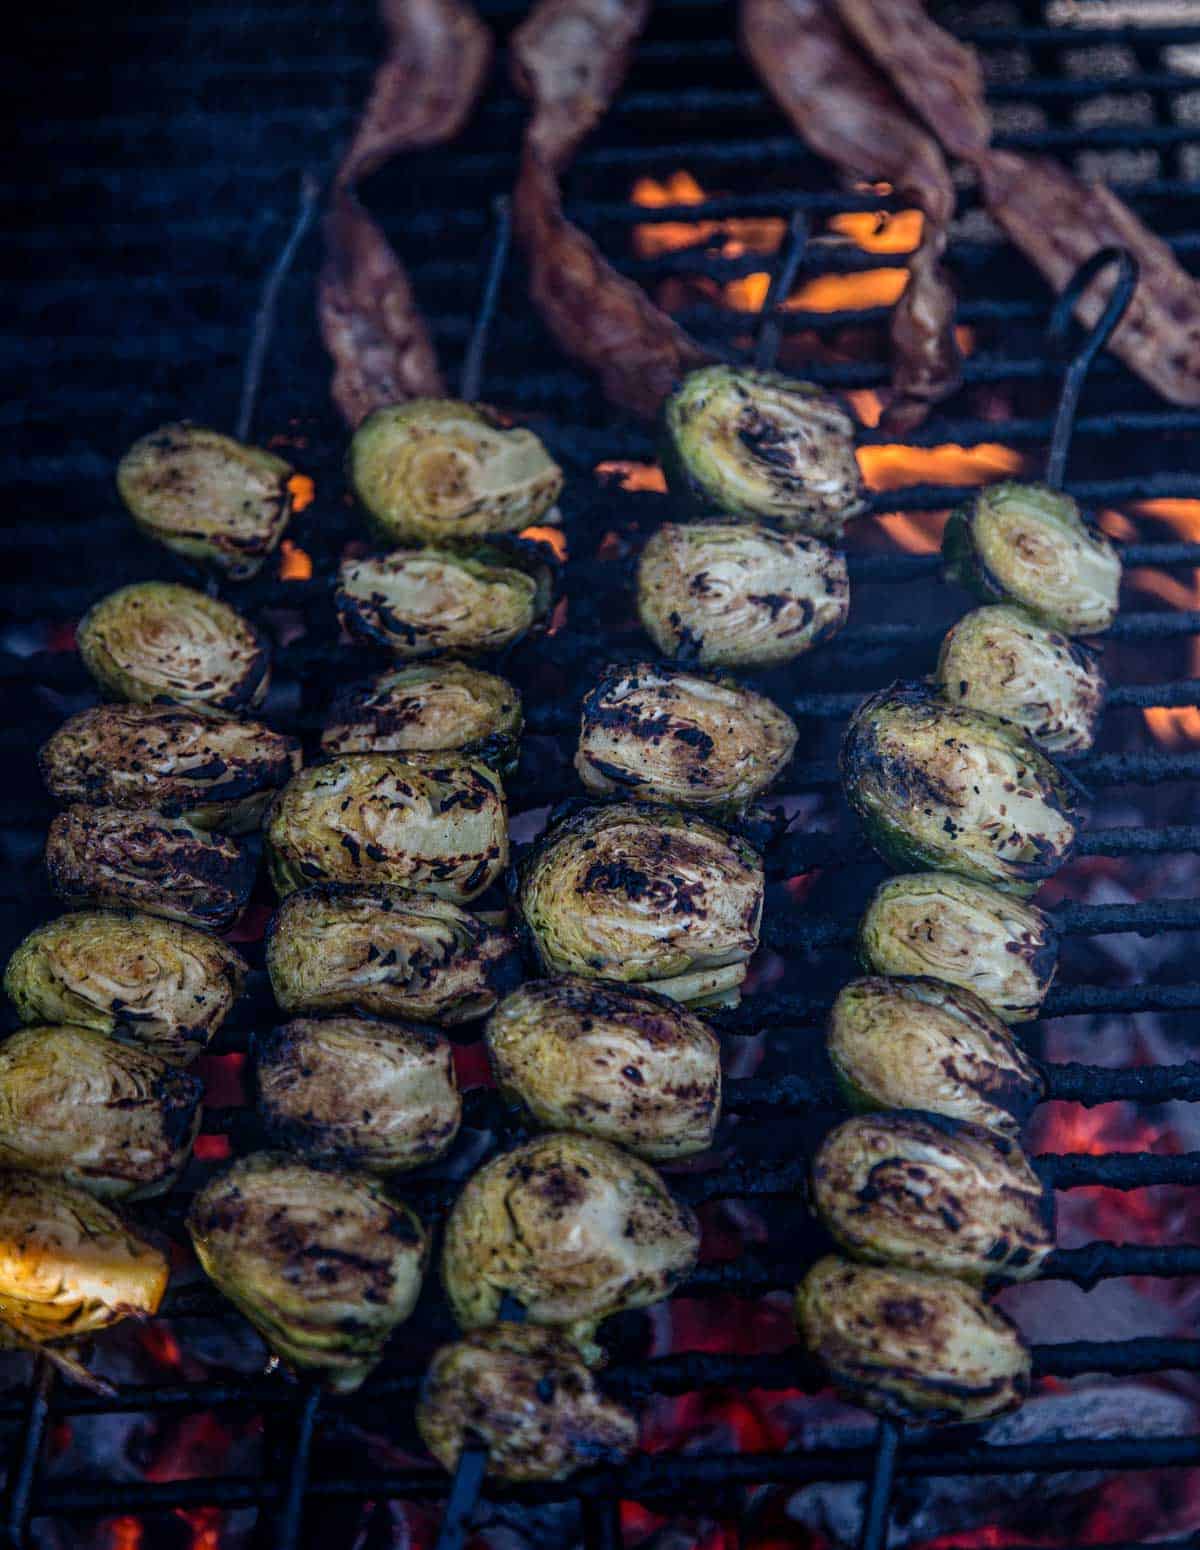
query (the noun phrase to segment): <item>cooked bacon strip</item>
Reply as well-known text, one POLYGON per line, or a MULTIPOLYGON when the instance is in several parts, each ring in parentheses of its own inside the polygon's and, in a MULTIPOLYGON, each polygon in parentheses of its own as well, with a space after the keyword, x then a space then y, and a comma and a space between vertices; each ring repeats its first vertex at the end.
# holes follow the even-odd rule
MULTIPOLYGON (((990 150, 990 129, 978 60, 925 14, 923 0, 835 0, 843 20, 947 147, 976 166, 988 212, 1056 290, 1061 291, 1080 264, 1105 246, 1120 245, 1131 252, 1140 266, 1140 280, 1122 323, 1109 346, 1134 371, 1170 401, 1183 405, 1200 405, 1200 283, 1178 263, 1168 245, 1149 231, 1123 202, 1104 185, 1081 179, 1057 162, 990 150)), ((1114 277, 1105 273, 1084 293, 1075 312, 1085 324, 1096 321, 1110 293, 1114 277)))
POLYGON ((482 88, 491 55, 491 35, 464 0, 381 0, 381 14, 389 36, 388 54, 376 74, 370 96, 354 138, 338 170, 325 230, 326 256, 318 289, 318 312, 322 336, 335 364, 331 390, 336 405, 351 425, 357 425, 372 409, 409 398, 439 395, 445 391, 434 349, 406 274, 382 231, 357 202, 352 186, 397 153, 441 143, 460 132, 482 88))
POLYGON ((533 104, 514 201, 514 227, 526 255, 533 302, 562 350, 599 375, 606 397, 642 416, 652 417, 681 375, 712 358, 635 284, 612 268, 593 242, 564 217, 557 179, 606 110, 625 76, 631 47, 645 25, 650 0, 542 0, 514 33, 510 42, 514 84, 533 104))
POLYGON ((919 126, 885 80, 859 54, 826 0, 741 0, 740 27, 744 51, 801 138, 816 152, 854 178, 884 179, 924 214, 922 242, 910 261, 908 285, 891 318, 894 398, 883 421, 889 430, 911 430, 921 423, 932 403, 949 394, 960 381, 961 362, 953 331, 955 298, 941 265, 956 196, 944 158, 934 139, 919 126))

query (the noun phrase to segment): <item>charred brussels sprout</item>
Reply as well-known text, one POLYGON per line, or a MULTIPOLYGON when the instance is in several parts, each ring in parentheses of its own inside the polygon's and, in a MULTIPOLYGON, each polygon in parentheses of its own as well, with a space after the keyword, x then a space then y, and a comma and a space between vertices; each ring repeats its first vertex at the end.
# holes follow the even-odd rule
POLYGON ((257 829, 271 797, 301 766, 299 741, 254 722, 208 717, 175 707, 112 704, 83 710, 67 720, 40 750, 39 763, 46 787, 58 800, 135 809, 148 808, 186 819, 196 827, 242 834, 257 829))
POLYGON ((769 699, 733 684, 710 679, 679 669, 645 663, 610 668, 585 698, 575 768, 588 791, 600 795, 629 790, 644 800, 733 813, 742 810, 777 778, 792 756, 798 732, 792 720, 769 699))
POLYGON ((1105 684, 1094 650, 1038 622, 1022 609, 1004 605, 979 608, 961 618, 943 638, 935 677, 945 700, 990 713, 1021 726, 1041 748, 1052 753, 1080 752, 1091 748, 1104 704, 1105 684))
POLYGON ((289 894, 270 922, 267 933, 267 966, 275 999, 285 1012, 319 1012, 355 1008, 384 1017, 412 1018, 449 1026, 486 1014, 521 975, 513 938, 447 901, 390 886, 317 885, 289 894))
POLYGON ((430 1030, 351 1017, 296 1020, 256 1039, 257 1104, 276 1143, 315 1162, 330 1162, 382 1173, 419 1166, 442 1154, 455 1139, 462 1115, 449 1042, 430 1030))
POLYGON ((973 1122, 1017 1139, 1021 1124, 1042 1096, 1042 1082, 1034 1066, 993 1013, 972 993, 927 979, 870 978, 853 981, 838 994, 828 1024, 827 1047, 832 1065, 851 1104, 864 1109, 918 1109, 973 1122))
POLYGON ((1114 545, 1082 515, 1074 499, 1040 485, 1004 482, 980 490, 952 514, 945 529, 942 554, 947 575, 986 601, 1018 603, 1052 627, 1069 635, 1092 634, 1106 630, 1116 617, 1122 565, 1114 545))
POLYGON ((278 544, 292 513, 288 482, 294 471, 285 461, 262 449, 248 446, 222 434, 186 422, 167 425, 136 442, 119 464, 117 479, 119 493, 140 531, 168 548, 192 558, 211 561, 237 580, 253 575, 278 544))
POLYGON ((501 1092, 524 1103, 541 1125, 599 1136, 657 1160, 690 1155, 709 1148, 720 1113, 721 1083, 719 1043, 701 1019, 667 997, 616 983, 565 976, 558 979, 525 984, 504 1000, 490 1018, 486 1032, 489 1054, 501 1092))
POLYGON ((336 1392, 353 1392, 377 1365, 391 1332, 411 1314, 419 1293, 427 1257, 427 1238, 416 1216, 369 1176, 319 1169, 276 1154, 260 1153, 241 1159, 205 1187, 193 1200, 187 1224, 200 1265, 218 1288, 249 1319, 275 1353, 290 1366, 317 1379, 336 1392))
POLYGON ((448 1219, 442 1265, 443 1282, 456 1318, 466 1330, 497 1322, 506 1292, 524 1306, 530 1322, 562 1327, 592 1366, 602 1356, 593 1339, 599 1320, 622 1310, 645 1307, 666 1296, 694 1268, 700 1243, 694 1214, 675 1202, 655 1169, 606 1142, 586 1136, 557 1133, 538 1138, 488 1162, 467 1182, 448 1219))
POLYGON ((562 473, 536 435, 524 428, 507 428, 489 407, 442 399, 422 399, 378 409, 365 419, 353 436, 348 457, 349 479, 383 540, 401 543, 450 540, 519 530, 537 522, 553 505, 562 488, 562 473))
POLYGON ((254 881, 255 859, 232 838, 200 832, 184 820, 150 812, 136 812, 118 808, 75 805, 58 814, 51 823, 46 846, 46 864, 53 890, 67 901, 130 906, 188 924, 222 930, 232 925, 246 904, 254 881))
POLYGON ((833 1255, 818 1261, 796 1290, 795 1319, 804 1344, 848 1401, 901 1421, 956 1423, 981 1421, 1015 1407, 1028 1395, 1031 1376, 1031 1355, 1015 1325, 974 1289, 959 1282, 910 1271, 855 1264, 833 1255))
POLYGON ((0 1322, 22 1342, 37 1346, 76 1339, 105 1328, 127 1317, 156 1313, 168 1283, 168 1263, 163 1253, 141 1238, 112 1209, 84 1191, 63 1181, 25 1172, 0 1172, 0 1322))
POLYGON ((663 655, 708 666, 770 666, 792 660, 842 630, 849 612, 849 587, 845 557, 815 539, 778 533, 762 525, 708 521, 687 525, 665 524, 646 542, 638 572, 638 605, 642 625, 663 655))
POLYGON ((67 1026, 38 1026, 20 1030, 0 1045, 0 1166, 56 1175, 102 1198, 143 1198, 164 1192, 183 1172, 199 1127, 203 1087, 199 1079, 148 1053, 89 1030, 67 1026))
POLYGON ((189 707, 201 714, 245 714, 263 703, 269 684, 269 655, 258 632, 232 607, 191 587, 159 582, 144 582, 121 588, 97 602, 80 623, 76 639, 85 667, 100 686, 118 698, 139 703, 166 702, 189 707))
POLYGON ((184 1065, 199 1055, 226 1018, 242 989, 246 966, 236 951, 219 939, 195 928, 146 914, 114 911, 82 911, 62 916, 33 931, 16 949, 7 967, 3 986, 23 1023, 64 1022, 139 1044, 172 1064, 184 1065))
POLYGON ((865 967, 883 975, 925 976, 972 991, 1006 1022, 1017 1023, 1035 1018, 1056 974, 1059 940, 1049 917, 1041 910, 990 887, 945 873, 917 873, 888 878, 873 894, 859 928, 859 951, 865 967))
POLYGON ((847 1253, 872 1263, 893 1264, 980 1282, 992 1277, 1016 1281, 1034 1278, 1054 1247, 1053 1199, 1016 1143, 981 1126, 929 1113, 899 1110, 848 1119, 825 1137, 813 1161, 812 1179, 814 1206, 828 1230, 847 1253))
POLYGON ((864 487, 855 454, 853 421, 838 404, 814 386, 779 373, 716 365, 689 373, 664 406, 665 439, 663 461, 671 491, 689 495, 702 510, 726 516, 769 520, 786 529, 824 537, 839 537, 845 521, 865 510, 864 487))
POLYGON ((627 803, 583 809, 549 829, 519 867, 519 906, 534 949, 545 971, 643 983, 677 1000, 693 1004, 733 1003, 757 945, 764 887, 761 860, 749 845, 698 819, 666 808, 627 803))
POLYGON ((841 750, 841 767, 846 794, 879 854, 897 868, 930 867, 957 873, 1018 894, 1030 894, 1072 856, 1075 837, 1074 792, 1054 765, 1019 728, 983 713, 945 704, 924 684, 899 682, 867 698, 851 718, 841 750))
POLYGON ((454 753, 479 760, 507 776, 515 768, 522 725, 522 707, 519 692, 503 678, 459 662, 414 665, 387 673, 340 699, 322 735, 322 746, 332 754, 377 752, 436 754, 454 753))
POLYGON ((276 798, 265 825, 272 878, 281 897, 311 881, 406 884, 457 903, 466 903, 484 890, 507 865, 507 816, 503 789, 497 775, 483 764, 449 758, 446 763, 414 764, 396 756, 367 754, 341 757, 300 772, 276 798))
POLYGON ((467 656, 499 651, 523 637, 548 611, 553 593, 553 569, 540 546, 516 542, 506 545, 493 543, 462 552, 433 548, 395 550, 390 554, 346 561, 341 568, 336 604, 343 624, 357 637, 387 647, 397 658, 416 659, 446 654, 467 656))
POLYGON ((416 1425, 428 1449, 447 1471, 454 1471, 467 1438, 486 1445, 488 1474, 511 1481, 564 1480, 580 1468, 623 1461, 637 1445, 638 1426, 631 1414, 601 1392, 572 1345, 552 1330, 503 1322, 437 1350, 431 1362, 416 1411, 416 1425))

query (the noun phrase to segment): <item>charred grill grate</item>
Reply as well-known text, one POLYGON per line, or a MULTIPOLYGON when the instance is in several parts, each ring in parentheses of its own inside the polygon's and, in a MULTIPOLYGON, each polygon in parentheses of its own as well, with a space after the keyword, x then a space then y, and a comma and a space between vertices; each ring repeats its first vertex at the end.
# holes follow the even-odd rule
MULTIPOLYGON (((324 166, 350 126, 376 55, 369 6, 246 9, 214 4, 158 15, 33 17, 34 53, 56 67, 49 103, 39 81, 24 147, 45 172, 4 185, 0 197, 41 275, 25 288, 26 340, 6 349, 5 419, 24 436, 1 449, 14 520, 0 541, 0 612, 9 620, 0 672, 7 713, 0 736, 7 786, 0 906, 6 948, 52 912, 38 862, 49 811, 29 751, 92 691, 69 645, 69 625, 103 591, 146 575, 188 577, 182 565, 134 538, 110 490, 113 455, 154 422, 178 414, 229 425, 256 291, 288 220, 300 170, 324 166)), ((887 195, 833 191, 828 171, 789 135, 730 44, 728 10, 716 0, 663 0, 625 91, 570 176, 569 209, 625 271, 650 286, 682 287, 685 325, 720 350, 746 340, 755 314, 713 302, 722 286, 765 268, 763 254, 714 254, 710 240, 648 258, 633 251, 631 227, 805 213, 819 233, 832 214, 893 209, 887 195), (718 192, 688 204, 630 205, 635 177, 667 178, 679 166, 718 192)), ((445 1496, 440 1471, 304 1468, 293 1431, 296 1391, 264 1377, 125 1388, 115 1400, 50 1387, 43 1381, 0 1396, 0 1419, 18 1440, 6 1485, 10 1540, 23 1543, 31 1519, 145 1515, 198 1507, 279 1506, 299 1489, 317 1503, 445 1496), (166 1415, 207 1410, 264 1414, 280 1455, 256 1475, 149 1482, 49 1479, 39 1474, 48 1421, 135 1411, 166 1415)), ((592 483, 597 461, 653 457, 653 438, 604 407, 595 388, 547 345, 510 273, 489 355, 486 396, 527 416, 568 469, 568 627, 551 642, 518 647, 506 666, 527 697, 527 749, 510 798, 516 815, 576 791, 569 765, 574 705, 603 660, 647 652, 629 605, 630 568, 641 538, 668 514, 665 496, 592 483)), ((1190 265, 1200 246, 1200 26, 1066 29, 1044 25, 1038 0, 1013 0, 1005 25, 959 28, 1001 71, 990 92, 1008 145, 1101 161, 1122 193, 1190 265), (1088 106, 1111 96, 1136 109, 1097 124, 1088 106), (1122 73, 1100 68, 1102 50, 1120 54, 1122 73)), ((770 1032, 761 1074, 729 1082, 723 1135, 735 1155, 715 1172, 673 1179, 689 1201, 788 1199, 801 1179, 796 1134, 818 1133, 834 1100, 813 1032, 844 976, 857 909, 877 873, 855 828, 827 806, 828 830, 799 827, 772 846, 764 942, 787 959, 785 978, 719 1019, 731 1036, 770 1032), (786 881, 819 868, 831 882, 821 902, 795 903, 786 881)), ((1084 858, 1165 858, 1200 852, 1194 800, 1200 753, 1150 747, 1138 711, 1196 704, 1198 683, 1182 665, 1200 610, 1154 607, 1130 591, 1112 636, 1117 660, 1102 749, 1074 766, 1096 793, 1144 804, 1152 824, 1096 822, 1079 849, 1084 858)), ((959 320, 977 333, 961 392, 911 440, 919 447, 996 442, 1041 457, 1060 368, 1042 339, 1050 308, 1043 285, 985 226, 965 188, 949 259, 965 298, 959 320)), ((511 183, 523 109, 498 81, 462 142, 377 177, 365 192, 401 246, 448 367, 466 347, 491 194, 511 183)), ((924 670, 959 601, 936 584, 933 556, 856 550, 852 623, 838 641, 761 685, 805 723, 805 752, 783 789, 828 792, 839 722, 869 686, 924 670)), ((1103 356, 1077 421, 1070 490, 1091 505, 1200 497, 1195 450, 1200 411, 1169 408, 1103 356)), ((360 527, 340 501, 339 453, 311 311, 316 246, 310 242, 287 284, 258 418, 259 435, 287 434, 319 497, 290 531, 325 579, 360 527)), ((867 1479, 873 1450, 829 1447, 789 1453, 642 1456, 625 1469, 507 1494, 527 1503, 581 1499, 587 1544, 616 1544, 613 1503, 624 1497, 669 1510, 743 1486, 867 1479)), ((337 643, 328 582, 258 578, 234 598, 280 640, 269 720, 311 735, 334 686, 377 665, 367 653, 337 643)), ((900 1477, 1194 1467, 1196 1437, 1073 1438, 1046 1445, 983 1445, 969 1430, 903 1444, 900 1477)), ((621 1351, 605 1382, 635 1401, 708 1389, 816 1388, 816 1375, 778 1358, 699 1353, 638 1361, 621 1351)), ((828 345, 844 358, 804 359, 803 374, 842 389, 885 385, 878 305, 783 314, 786 345, 810 357, 828 345)), ((1200 1062, 1122 1069, 1044 1062, 1049 1097, 1079 1103, 1200 1101, 1200 1062)), ((1200 1340, 1145 1337, 1037 1346, 1041 1376, 1200 1371, 1200 1340)), ((685 1294, 751 1298, 790 1287, 817 1242, 815 1228, 776 1227, 762 1252, 699 1267, 685 1294)), ((427 1297, 395 1356, 355 1399, 327 1401, 322 1426, 410 1407, 428 1346, 450 1332, 446 1313, 427 1297)), ((1043 1156, 1038 1165, 1058 1188, 1200 1185, 1200 1153, 1043 1156)), ((1200 1246, 1096 1243, 1057 1252, 1046 1273, 1087 1288, 1113 1276, 1200 1277, 1200 1246)), ((1069 965, 1045 1015, 1197 1011, 1200 984, 1176 974, 1152 984, 1082 981, 1069 965)), ((1200 898, 1060 906, 1055 919, 1069 937, 1200 930, 1200 898)), ((824 239, 809 246, 801 276, 857 274, 904 261, 824 239)), ((877 513, 921 514, 950 506, 964 487, 914 482, 874 495, 877 513)), ((274 1014, 254 946, 250 992, 213 1053, 243 1052, 249 1030, 274 1014)), ((1129 567, 1200 568, 1200 542, 1142 540, 1125 547, 1129 567)), ((179 1328, 231 1314, 207 1286, 182 1286, 165 1310, 179 1328)), ((212 1109, 205 1133, 252 1145, 254 1117, 234 1107, 212 1109)), ((428 1217, 443 1212, 457 1185, 443 1175, 406 1190, 428 1217)), ((495 1097, 474 1091, 465 1123, 504 1134, 495 1097)), ((141 1209, 141 1216, 178 1234, 183 1195, 141 1209)), ((519 0, 489 0, 482 8, 501 34, 524 10, 519 0)))

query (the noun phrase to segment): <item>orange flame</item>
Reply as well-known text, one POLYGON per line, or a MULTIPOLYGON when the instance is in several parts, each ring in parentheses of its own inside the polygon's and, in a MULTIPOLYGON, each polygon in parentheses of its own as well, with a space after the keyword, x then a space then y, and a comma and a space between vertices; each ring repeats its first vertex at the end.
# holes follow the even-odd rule
POLYGON ((313 571, 313 562, 308 553, 290 540, 285 538, 280 545, 279 577, 283 581, 296 581, 312 579, 313 571))
POLYGON ((142 1522, 138 1519, 127 1515, 113 1520, 110 1526, 111 1537, 110 1550, 139 1550, 143 1535, 142 1522))
MULTIPOLYGON (((1148 707, 1143 712, 1144 722, 1152 737, 1159 745, 1173 751, 1200 743, 1200 706, 1185 705, 1173 707, 1148 707)), ((1181 611, 1200 610, 1200 570, 1191 570, 1189 582, 1156 568, 1137 567, 1126 574, 1129 584, 1181 611)), ((1161 522, 1181 540, 1193 542, 1200 541, 1200 500, 1163 498, 1138 502, 1131 508, 1135 514, 1161 522)), ((1200 676, 1200 637, 1191 641, 1189 669, 1194 676, 1200 676)))
POLYGON ((315 497, 315 483, 311 477, 300 474, 295 474, 287 481, 287 487, 291 495, 292 510, 297 513, 301 512, 311 505, 315 497))
MULTIPOLYGON (((751 217, 691 222, 671 221, 640 224, 633 229, 634 252, 643 257, 654 257, 721 237, 732 239, 721 248, 725 256, 739 256, 746 251, 774 252, 782 240, 786 223, 779 217, 751 217)), ((678 169, 664 183, 645 177, 638 179, 631 193, 631 203, 648 209, 703 203, 711 196, 688 171, 678 169)))
POLYGON ((541 542, 551 548, 559 561, 564 563, 568 556, 568 547, 566 538, 561 529, 553 526, 531 526, 521 531, 519 536, 524 539, 541 542))
POLYGON ((862 446, 857 453, 867 486, 877 490, 892 490, 916 483, 959 485, 983 484, 1022 472, 1026 461, 1021 453, 999 444, 983 443, 968 447, 950 443, 931 447, 913 447, 896 444, 862 446))
POLYGON ((667 488, 665 477, 659 464, 617 460, 600 462, 593 471, 603 483, 613 481, 623 489, 633 491, 653 491, 664 493, 667 488))

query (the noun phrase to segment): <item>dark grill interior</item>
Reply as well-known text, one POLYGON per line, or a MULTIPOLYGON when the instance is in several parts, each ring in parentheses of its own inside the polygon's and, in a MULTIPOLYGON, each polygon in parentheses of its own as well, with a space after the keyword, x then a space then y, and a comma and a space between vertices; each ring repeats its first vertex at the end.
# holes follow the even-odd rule
MULTIPOLYGON (((127 16, 64 7, 30 18, 23 155, 4 186, 5 215, 29 257, 21 340, 7 350, 9 523, 0 568, 6 810, 0 892, 5 956, 30 926, 55 913, 39 864, 50 811, 31 754, 61 719, 94 699, 70 633, 85 607, 115 585, 148 577, 196 580, 190 567, 136 537, 112 489, 114 461, 137 434, 176 416, 231 428, 260 284, 292 221, 302 171, 329 172, 364 94, 380 43, 368 3, 192 8, 127 16)), ((716 1166, 672 1176, 680 1195, 706 1207, 711 1252, 682 1296, 721 1300, 731 1323, 767 1292, 790 1289, 821 1243, 797 1202, 807 1147, 835 1113, 818 1034, 823 1011, 850 972, 854 923, 880 870, 839 801, 834 762, 841 721, 867 688, 932 667, 937 641, 965 598, 937 581, 933 548, 930 515, 1011 464, 986 453, 924 463, 878 458, 874 511, 850 536, 851 625, 833 645, 755 682, 801 720, 801 756, 784 781, 795 826, 769 848, 763 964, 742 1006, 721 1016, 732 1067, 716 1166), (715 1202, 747 1202, 759 1226, 739 1239, 715 1202)), ((1067 944, 1045 1021, 1155 1014, 1178 1049, 1200 1000, 1188 933, 1200 928, 1199 756, 1182 733, 1162 747, 1149 734, 1144 708, 1195 706, 1200 688, 1200 518, 1196 412, 1169 407, 1102 355, 1079 413, 1067 487, 1093 507, 1121 506, 1128 582, 1105 662, 1113 685, 1101 745, 1072 768, 1093 793, 1092 824, 1051 898, 1067 944), (1124 933, 1163 934, 1163 953, 1121 971, 1102 939, 1124 933), (1124 899, 1087 894, 1101 876, 1120 878, 1124 899)), ((67 1524, 48 1544, 93 1543, 81 1520, 278 1504, 307 1485, 306 1535, 351 1542, 365 1502, 376 1503, 365 1543, 392 1544, 383 1501, 445 1497, 447 1478, 419 1457, 409 1414, 424 1362, 450 1322, 432 1276, 419 1310, 359 1397, 322 1403, 307 1477, 297 1443, 298 1391, 277 1376, 229 1373, 217 1359, 100 1399, 38 1377, 1 1394, 11 1541, 67 1524), (143 1480, 66 1476, 44 1466, 46 1430, 88 1416, 140 1412, 167 1419, 210 1411, 267 1426, 252 1468, 143 1480), (391 1463, 355 1444, 355 1427, 396 1439, 391 1463)), ((652 257, 638 250, 636 226, 808 213, 814 230, 801 278, 864 273, 904 263, 829 229, 830 216, 891 208, 887 194, 844 191, 788 131, 733 48, 730 11, 708 0, 662 0, 617 105, 569 174, 567 206, 621 268, 673 303, 700 338, 736 352, 753 316, 722 303, 722 286, 765 270, 762 253, 729 251, 727 230, 652 257), (696 204, 631 205, 637 178, 668 182, 685 168, 709 196, 696 204)), ((524 299, 520 263, 510 263, 485 370, 484 396, 534 425, 566 468, 567 617, 552 639, 520 645, 502 665, 525 694, 529 727, 510 806, 520 816, 578 792, 570 764, 578 699, 606 660, 649 653, 632 605, 632 569, 641 540, 667 515, 667 497, 593 474, 599 461, 652 459, 653 437, 603 404, 595 387, 556 352, 524 299)), ((985 56, 1002 145, 1047 149, 1108 176, 1189 265, 1199 254, 1200 26, 1051 28, 1034 0, 940 11, 985 56)), ((339 474, 344 435, 332 409, 311 304, 320 243, 310 236, 284 288, 254 429, 316 480, 316 497, 288 534, 313 563, 313 579, 282 580, 278 567, 224 593, 276 638, 276 675, 265 719, 312 737, 334 688, 382 664, 339 639, 329 593, 339 554, 364 536, 339 474)), ((963 388, 912 440, 927 449, 1002 444, 1039 471, 1061 368, 1043 342, 1050 298, 1036 274, 991 230, 968 186, 949 256, 973 339, 963 388)), ((500 70, 462 141, 379 173, 363 192, 406 260, 451 377, 469 336, 492 195, 512 184, 523 111, 500 70)), ((872 1448, 810 1444, 792 1451, 647 1452, 624 1470, 503 1494, 525 1503, 582 1500, 586 1543, 613 1543, 617 1499, 730 1523, 746 1505, 737 1488, 866 1479, 872 1448)), ((991 1444, 965 1429, 905 1441, 899 1477, 1196 1467, 1196 1434, 991 1444)), ((794 1357, 682 1349, 649 1358, 648 1319, 627 1315, 616 1323, 605 1384, 630 1399, 821 1387, 794 1357)), ((186 1196, 225 1151, 255 1142, 238 1061, 250 1031, 276 1017, 253 939, 251 991, 200 1068, 215 1084, 201 1153, 179 1194, 135 1212, 179 1239, 186 1196)), ((863 392, 886 384, 882 306, 849 295, 845 308, 788 310, 783 362, 822 383, 863 392)), ((1089 1064, 1046 1056, 1049 1098, 1079 1105, 1134 1103, 1151 1120, 1167 1102, 1200 1100, 1200 1063, 1089 1064)), ((1182 1231, 1162 1242, 1098 1241, 1061 1247, 1048 1274, 1086 1288, 1117 1277, 1200 1277, 1194 1195, 1182 1231)), ((1200 1371, 1200 1340, 1155 1333, 1095 1339, 1036 1346, 1040 1377, 1200 1371)), ((1039 1162, 1058 1189, 1198 1186, 1200 1151, 1049 1151, 1039 1162)), ((433 1222, 507 1122, 490 1090, 475 1089, 461 1140, 448 1162, 399 1188, 433 1222)), ((204 1282, 179 1276, 166 1308, 181 1347, 236 1319, 204 1282)), ((148 1517, 142 1544, 182 1544, 179 1518, 148 1517)), ((480 8, 502 36, 525 7, 491 0, 480 8)), ((260 933, 271 899, 261 881, 244 934, 260 933)), ((219 1518, 211 1547, 246 1532, 219 1518)))

